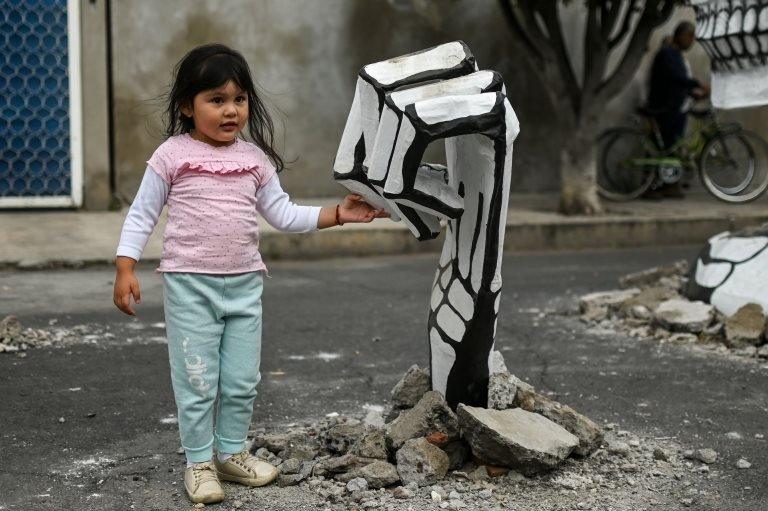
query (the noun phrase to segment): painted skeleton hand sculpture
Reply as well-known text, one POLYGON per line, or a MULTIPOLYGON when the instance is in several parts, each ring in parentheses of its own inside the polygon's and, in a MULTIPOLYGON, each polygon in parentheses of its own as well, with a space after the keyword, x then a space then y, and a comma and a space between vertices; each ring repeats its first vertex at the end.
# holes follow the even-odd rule
POLYGON ((712 60, 712 104, 719 108, 736 108, 768 104, 768 0, 688 0, 695 9, 697 17, 697 38, 712 60))
POLYGON ((375 207, 387 209, 394 221, 403 221, 419 241, 435 238, 440 232, 440 219, 447 220, 446 237, 432 289, 428 327, 433 389, 442 393, 453 408, 459 403, 486 406, 490 357, 494 344, 501 286, 501 266, 511 170, 512 145, 520 126, 507 98, 501 77, 494 71, 478 71, 474 58, 464 42, 453 42, 415 53, 365 66, 359 73, 354 99, 334 165, 334 178, 375 207), (444 139, 447 167, 420 162, 429 143, 444 139))

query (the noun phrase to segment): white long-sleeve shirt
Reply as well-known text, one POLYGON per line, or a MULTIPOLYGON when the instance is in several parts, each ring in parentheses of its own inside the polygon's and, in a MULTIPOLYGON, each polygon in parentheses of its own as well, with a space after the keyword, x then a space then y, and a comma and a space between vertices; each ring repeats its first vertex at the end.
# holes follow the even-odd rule
MULTIPOLYGON (((140 186, 124 222, 116 255, 130 257, 138 262, 154 229, 168 197, 170 186, 149 165, 145 172, 140 186)), ((321 207, 298 205, 290 201, 288 194, 282 189, 277 175, 273 175, 266 184, 256 191, 257 211, 269 224, 280 231, 298 233, 316 230, 321 207)))

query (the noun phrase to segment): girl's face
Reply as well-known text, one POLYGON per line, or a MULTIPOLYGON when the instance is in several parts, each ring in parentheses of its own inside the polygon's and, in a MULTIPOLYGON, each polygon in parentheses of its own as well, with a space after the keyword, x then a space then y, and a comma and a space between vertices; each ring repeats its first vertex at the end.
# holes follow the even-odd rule
POLYGON ((248 118, 248 98, 246 92, 239 88, 235 82, 230 80, 222 86, 217 88, 201 91, 194 97, 192 105, 184 105, 180 109, 183 114, 193 119, 195 128, 190 134, 193 138, 215 146, 224 146, 234 143, 237 136, 244 128, 248 118))

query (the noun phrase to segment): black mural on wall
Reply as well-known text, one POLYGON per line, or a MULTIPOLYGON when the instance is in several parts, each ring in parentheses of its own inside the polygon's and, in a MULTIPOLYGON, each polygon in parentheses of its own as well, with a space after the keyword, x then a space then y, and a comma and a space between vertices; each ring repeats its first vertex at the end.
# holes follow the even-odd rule
POLYGON ((718 71, 733 71, 768 65, 768 0, 728 0, 726 1, 690 2, 696 8, 697 34, 699 42, 711 59, 712 69, 718 71))

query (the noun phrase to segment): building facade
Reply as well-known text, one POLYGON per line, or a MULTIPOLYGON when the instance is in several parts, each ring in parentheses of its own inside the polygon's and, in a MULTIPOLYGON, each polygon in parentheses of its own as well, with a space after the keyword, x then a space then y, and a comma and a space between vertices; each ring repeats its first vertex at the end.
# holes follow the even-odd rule
MULTIPOLYGON (((516 144, 512 192, 550 192, 559 188, 559 154, 551 149, 570 135, 557 125, 558 113, 548 102, 538 75, 522 59, 495 0, 162 0, 0 0, 9 34, 4 41, 5 68, 0 69, 5 98, 1 110, 4 122, 3 162, 0 171, 0 208, 49 206, 103 209, 129 204, 137 190, 149 156, 163 139, 163 95, 168 89, 174 64, 193 46, 213 41, 227 44, 242 52, 275 119, 277 145, 289 163, 280 180, 293 197, 339 196, 345 192, 331 179, 331 167, 351 101, 358 69, 365 64, 457 39, 465 40, 483 68, 496 69, 505 77, 510 99, 523 127, 516 144), (50 96, 60 99, 50 110, 36 109, 34 82, 20 77, 19 71, 39 74, 43 84, 52 76, 50 96), (59 34, 52 49, 46 49, 43 38, 55 30, 42 22, 42 17, 24 13, 29 13, 40 13, 46 5, 56 11, 59 34), (30 67, 38 47, 40 53, 58 51, 58 68, 30 67), (32 127, 20 123, 20 118, 39 118, 32 127), (41 149, 27 146, 37 136, 43 141, 41 149), (54 138, 57 145, 52 152, 44 148, 54 138), (65 26, 66 38, 62 39, 60 27, 65 26)), ((607 126, 626 122, 643 95, 643 85, 652 55, 680 18, 693 15, 682 9, 676 17, 656 32, 634 81, 607 107, 602 122, 607 126)), ((720 117, 737 120, 765 135, 768 124, 768 109, 723 112, 720 117)), ((577 5, 562 12, 572 43, 568 48, 578 48, 581 32, 577 5)), ((707 78, 708 60, 698 47, 688 54, 696 77, 707 78)), ((429 149, 435 161, 441 158, 440 146, 429 149)), ((576 65, 582 57, 571 55, 576 65)))

